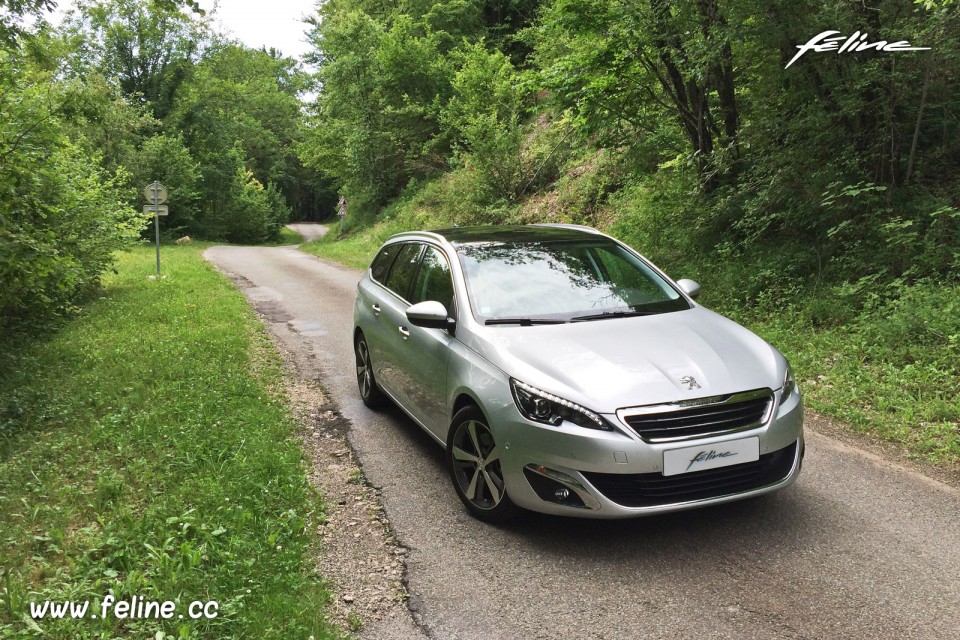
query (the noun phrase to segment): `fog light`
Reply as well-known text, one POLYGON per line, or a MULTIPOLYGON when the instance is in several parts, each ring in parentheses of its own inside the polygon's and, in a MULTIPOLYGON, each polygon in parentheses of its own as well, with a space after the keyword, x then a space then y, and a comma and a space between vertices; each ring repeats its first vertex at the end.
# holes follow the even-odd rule
MULTIPOLYGON (((581 486, 575 479, 564 473, 538 465, 530 465, 524 467, 524 474, 532 488, 539 498, 545 501, 570 507, 586 508, 581 496, 575 491, 567 487, 563 483, 572 484, 576 486, 581 486)), ((592 504, 590 508, 596 508, 592 504)))

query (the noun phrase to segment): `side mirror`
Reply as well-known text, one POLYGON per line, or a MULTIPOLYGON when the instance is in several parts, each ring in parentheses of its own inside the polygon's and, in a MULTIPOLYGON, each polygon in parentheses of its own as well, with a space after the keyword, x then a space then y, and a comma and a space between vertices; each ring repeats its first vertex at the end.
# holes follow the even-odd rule
POLYGON ((695 281, 688 279, 682 279, 677 281, 677 284, 690 298, 695 299, 701 294, 701 285, 695 281))
POLYGON ((406 316, 409 322, 416 326, 427 328, 448 329, 452 328, 454 321, 448 317, 448 313, 444 305, 436 301, 426 301, 413 305, 406 310, 406 316))

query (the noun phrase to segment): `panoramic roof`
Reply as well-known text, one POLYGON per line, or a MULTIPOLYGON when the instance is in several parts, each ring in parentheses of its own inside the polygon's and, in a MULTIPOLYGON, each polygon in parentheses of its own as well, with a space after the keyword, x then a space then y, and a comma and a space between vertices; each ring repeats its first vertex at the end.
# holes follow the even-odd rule
POLYGON ((452 244, 459 245, 477 243, 500 242, 504 243, 517 242, 530 242, 560 240, 572 240, 590 238, 596 238, 597 234, 593 232, 576 228, 530 225, 491 225, 487 226, 460 227, 434 230, 432 232, 443 237, 452 244))

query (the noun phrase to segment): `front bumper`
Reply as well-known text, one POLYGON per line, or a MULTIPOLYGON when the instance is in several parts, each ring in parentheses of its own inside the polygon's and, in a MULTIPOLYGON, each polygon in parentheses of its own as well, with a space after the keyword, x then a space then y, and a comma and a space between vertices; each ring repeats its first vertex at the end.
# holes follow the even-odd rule
POLYGON ((508 406, 490 418, 496 439, 502 445, 501 464, 509 497, 519 506, 538 512, 588 518, 628 518, 689 509, 753 497, 781 489, 793 483, 799 473, 804 452, 802 400, 797 392, 781 404, 778 391, 775 407, 768 422, 759 427, 735 433, 680 442, 656 444, 645 442, 614 415, 603 416, 618 427, 613 432, 585 429, 568 423, 555 427, 530 422, 521 416, 514 406, 508 406), (750 437, 759 438, 760 461, 671 476, 663 476, 663 453, 667 450, 697 445, 708 448, 730 441, 750 437))

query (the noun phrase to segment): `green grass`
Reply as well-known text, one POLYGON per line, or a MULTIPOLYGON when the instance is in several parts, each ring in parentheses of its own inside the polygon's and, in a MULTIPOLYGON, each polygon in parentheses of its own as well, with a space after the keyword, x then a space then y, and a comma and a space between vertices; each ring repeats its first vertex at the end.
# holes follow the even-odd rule
POLYGON ((118 274, 106 278, 102 295, 52 337, 3 347, 12 366, 0 377, 0 638, 308 638, 331 638, 339 634, 323 617, 329 594, 312 569, 316 525, 324 518, 322 502, 308 484, 294 424, 282 396, 280 359, 240 293, 201 259, 202 246, 163 247, 164 278, 152 281, 153 249, 146 246, 119 256, 118 274), (176 602, 178 615, 194 600, 219 602, 219 616, 212 620, 121 620, 114 618, 29 622, 29 601, 90 599, 92 608, 107 594, 176 602))
POLYGON ((857 431, 905 445, 914 456, 949 467, 960 468, 960 301, 960 286, 922 282, 902 289, 895 298, 878 301, 852 313, 847 321, 828 323, 817 321, 817 308, 844 304, 828 291, 780 308, 765 308, 764 304, 719 304, 714 308, 736 319, 775 345, 788 356, 796 372, 808 407, 839 419, 857 431))
POLYGON ((355 269, 364 269, 368 267, 373 256, 384 241, 395 233, 418 228, 405 225, 401 222, 395 221, 388 221, 378 223, 372 226, 350 231, 341 238, 339 234, 339 224, 331 225, 329 233, 323 237, 302 245, 299 250, 331 260, 355 269))
POLYGON ((280 228, 280 239, 276 244, 281 246, 285 245, 300 244, 303 242, 303 238, 300 234, 285 226, 280 228))
POLYGON ((334 237, 332 232, 323 238, 301 245, 300 250, 327 259, 331 260, 352 268, 362 270, 369 266, 371 260, 376 251, 382 243, 379 233, 374 230, 364 230, 357 234, 349 236, 339 241, 334 237))

